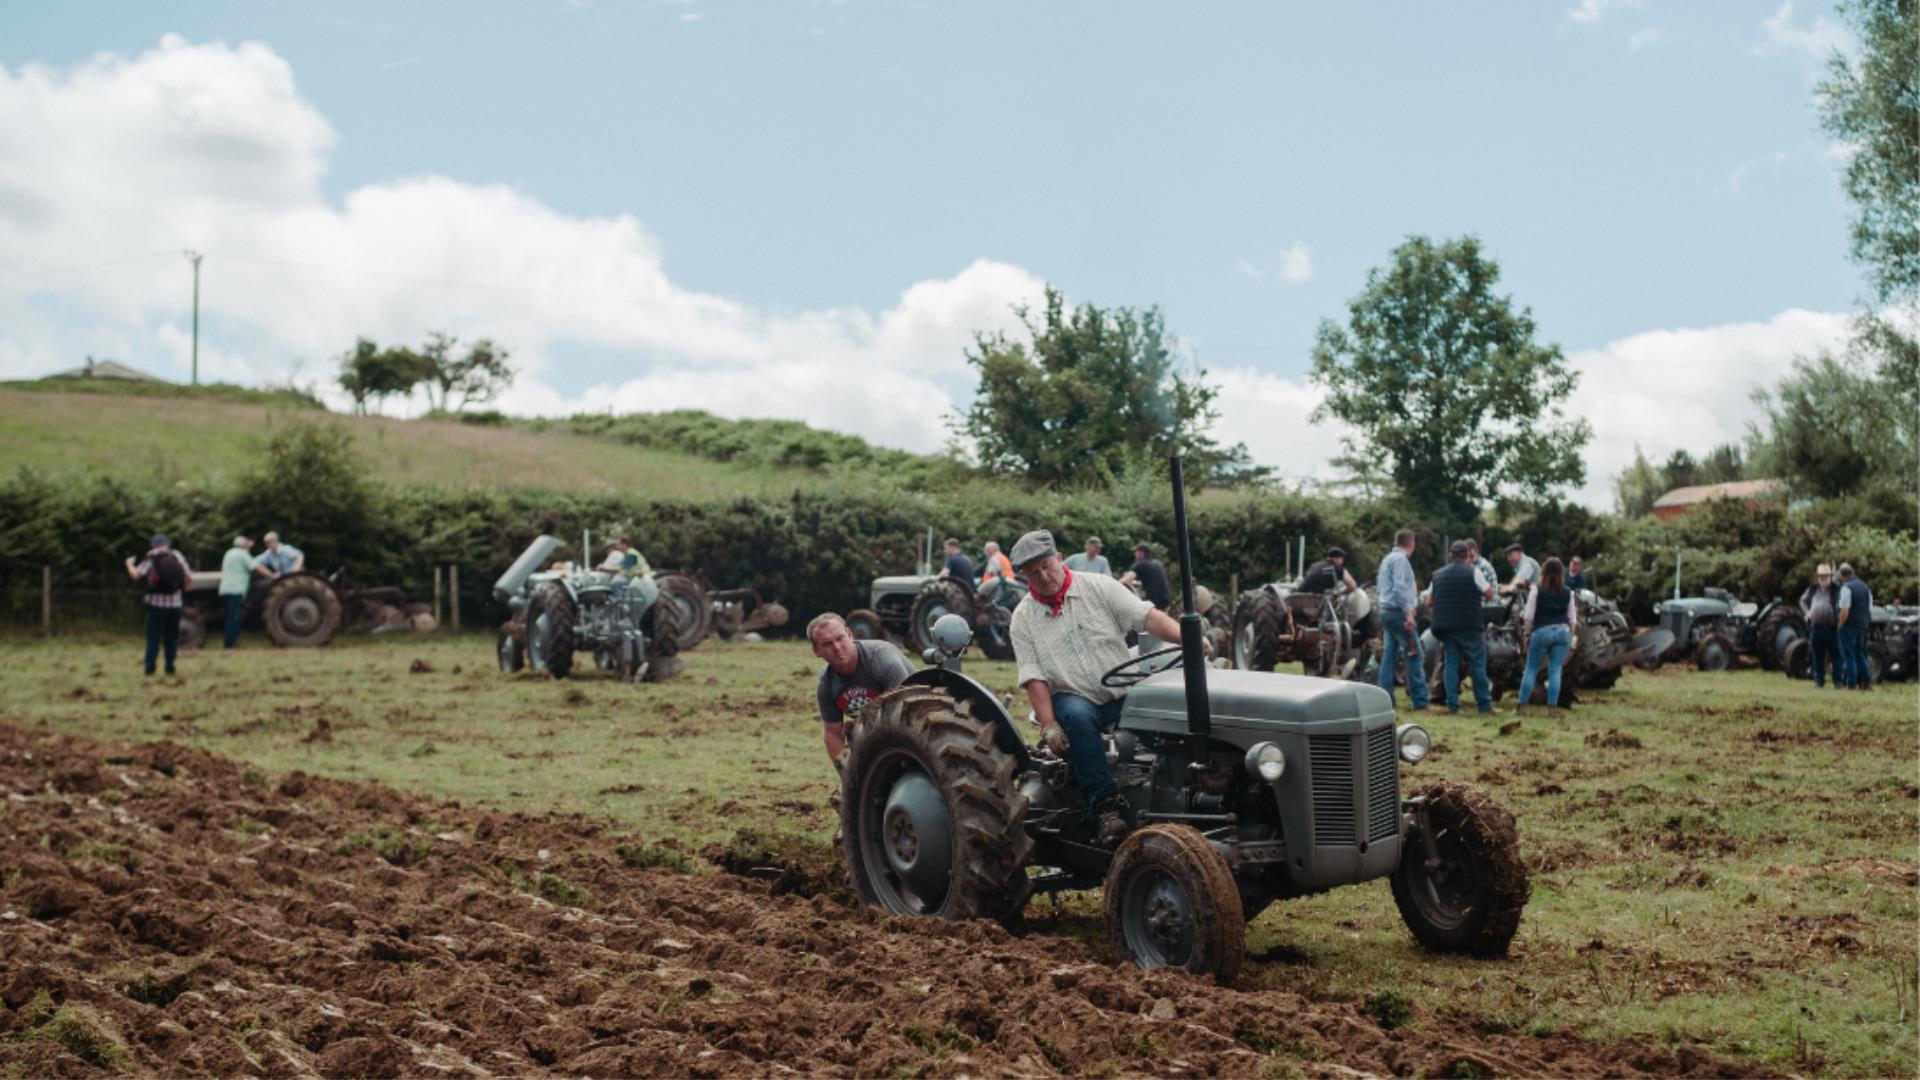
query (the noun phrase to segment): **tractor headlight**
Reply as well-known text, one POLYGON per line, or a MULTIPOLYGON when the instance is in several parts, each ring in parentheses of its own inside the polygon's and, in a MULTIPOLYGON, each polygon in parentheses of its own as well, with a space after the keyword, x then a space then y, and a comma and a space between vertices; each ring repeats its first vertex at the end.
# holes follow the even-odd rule
POLYGON ((1405 762, 1411 765, 1420 763, 1428 754, 1431 747, 1431 738, 1429 732, 1420 724, 1403 724, 1396 729, 1396 741, 1399 757, 1405 762))
POLYGON ((1269 742, 1260 742, 1251 747, 1246 754, 1245 763, 1249 774, 1269 783, 1276 781, 1283 775, 1285 767, 1285 759, 1283 751, 1276 744, 1269 742))

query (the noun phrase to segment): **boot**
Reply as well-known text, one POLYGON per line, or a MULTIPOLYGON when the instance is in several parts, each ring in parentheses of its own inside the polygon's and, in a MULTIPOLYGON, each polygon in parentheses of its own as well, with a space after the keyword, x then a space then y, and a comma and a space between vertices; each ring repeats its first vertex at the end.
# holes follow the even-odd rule
POLYGON ((1133 830, 1132 814, 1130 805, 1116 792, 1103 797, 1092 808, 1097 825, 1095 843, 1103 847, 1115 846, 1133 830))

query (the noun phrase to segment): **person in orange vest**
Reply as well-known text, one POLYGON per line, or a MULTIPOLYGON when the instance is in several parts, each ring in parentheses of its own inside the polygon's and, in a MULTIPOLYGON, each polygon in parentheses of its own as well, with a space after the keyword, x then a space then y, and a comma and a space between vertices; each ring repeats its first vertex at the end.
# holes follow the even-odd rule
POLYGON ((997 542, 990 540, 984 544, 983 570, 978 585, 983 589, 998 582, 1013 582, 1015 577, 1012 565, 1007 556, 1001 552, 997 542))

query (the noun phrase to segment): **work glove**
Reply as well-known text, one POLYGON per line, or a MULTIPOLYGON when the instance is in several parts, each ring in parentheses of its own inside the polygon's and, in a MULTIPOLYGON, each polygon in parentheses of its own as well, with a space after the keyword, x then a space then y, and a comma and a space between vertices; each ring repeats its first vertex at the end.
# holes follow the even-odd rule
POLYGON ((1062 757, 1067 756, 1069 749, 1069 741, 1064 728, 1056 722, 1046 726, 1043 730, 1043 740, 1046 746, 1056 754, 1062 757))

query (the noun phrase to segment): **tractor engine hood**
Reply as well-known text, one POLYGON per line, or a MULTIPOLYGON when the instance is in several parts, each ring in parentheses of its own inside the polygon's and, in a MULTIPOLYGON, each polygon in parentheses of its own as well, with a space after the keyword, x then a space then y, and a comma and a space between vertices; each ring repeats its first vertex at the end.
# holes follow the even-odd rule
MULTIPOLYGON (((1247 746, 1280 730, 1355 731, 1394 721, 1391 699, 1376 685, 1296 675, 1230 670, 1208 671, 1213 740, 1247 746)), ((1187 731, 1183 675, 1178 669, 1160 672, 1129 691, 1119 727, 1140 733, 1183 734, 1187 731)))

